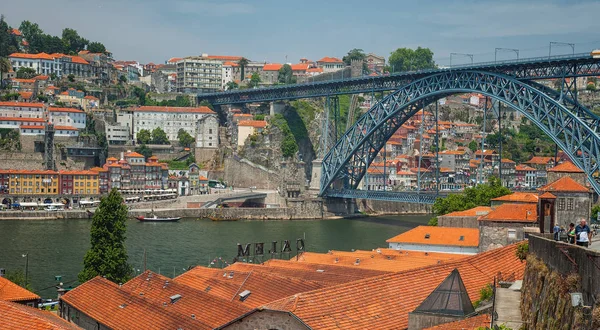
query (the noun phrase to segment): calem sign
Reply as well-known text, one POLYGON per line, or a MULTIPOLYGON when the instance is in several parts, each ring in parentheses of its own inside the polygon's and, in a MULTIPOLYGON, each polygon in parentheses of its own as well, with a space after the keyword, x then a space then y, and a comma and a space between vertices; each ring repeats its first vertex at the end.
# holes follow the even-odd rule
MULTIPOLYGON (((243 257, 258 256, 264 256, 265 252, 264 247, 265 243, 262 242, 258 243, 248 243, 244 246, 238 242, 237 247, 237 258, 243 257), (250 250, 253 244, 254 249, 250 250)), ((283 240, 281 250, 278 250, 278 241, 271 241, 271 249, 268 250, 268 254, 273 255, 286 253, 288 254, 292 252, 290 240, 283 240)), ((296 253, 298 254, 304 252, 305 246, 304 239, 298 238, 296 241, 296 253)))

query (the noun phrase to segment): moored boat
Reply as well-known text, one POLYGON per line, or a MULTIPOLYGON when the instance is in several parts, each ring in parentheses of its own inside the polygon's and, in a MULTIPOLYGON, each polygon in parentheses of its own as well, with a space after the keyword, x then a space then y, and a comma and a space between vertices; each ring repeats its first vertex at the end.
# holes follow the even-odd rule
POLYGON ((149 216, 151 217, 140 216, 134 217, 138 220, 142 222, 174 222, 178 221, 182 218, 180 217, 159 217, 155 215, 149 216))

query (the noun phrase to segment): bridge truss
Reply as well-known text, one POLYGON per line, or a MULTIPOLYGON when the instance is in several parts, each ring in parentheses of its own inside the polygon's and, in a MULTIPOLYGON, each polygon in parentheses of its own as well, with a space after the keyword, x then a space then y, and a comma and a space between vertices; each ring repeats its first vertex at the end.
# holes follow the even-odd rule
POLYGON ((352 197, 348 190, 356 190, 368 167, 387 141, 400 126, 419 110, 445 96, 460 93, 480 93, 502 102, 520 112, 545 133, 567 154, 574 163, 585 171, 595 191, 600 193, 600 179, 594 175, 598 170, 598 157, 600 157, 600 138, 596 132, 599 118, 567 95, 555 92, 548 94, 541 90, 538 84, 528 83, 507 75, 491 72, 463 70, 457 71, 450 70, 425 77, 401 87, 374 106, 353 125, 338 141, 322 161, 321 196, 352 197))

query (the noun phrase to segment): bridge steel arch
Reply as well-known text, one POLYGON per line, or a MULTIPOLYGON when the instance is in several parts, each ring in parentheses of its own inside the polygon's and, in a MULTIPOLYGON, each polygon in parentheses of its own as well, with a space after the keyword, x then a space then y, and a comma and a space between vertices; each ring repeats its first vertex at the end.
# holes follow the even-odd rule
POLYGON ((497 73, 478 71, 449 71, 422 78, 404 86, 386 97, 367 112, 349 129, 343 135, 323 159, 320 192, 320 196, 343 196, 345 190, 356 190, 369 165, 387 141, 401 125, 423 107, 434 102, 438 99, 452 94, 473 92, 482 94, 503 102, 524 115, 552 139, 569 157, 574 163, 585 171, 594 190, 600 194, 600 179, 593 176, 598 169, 600 153, 600 137, 596 132, 598 127, 589 127, 597 123, 596 116, 587 111, 563 105, 564 100, 558 100, 530 85, 515 78, 497 73))

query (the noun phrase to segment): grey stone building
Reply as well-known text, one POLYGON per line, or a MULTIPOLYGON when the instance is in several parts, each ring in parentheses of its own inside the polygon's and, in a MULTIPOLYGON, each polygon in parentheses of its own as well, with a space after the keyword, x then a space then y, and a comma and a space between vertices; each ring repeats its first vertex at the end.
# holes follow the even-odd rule
MULTIPOLYGON (((555 223, 566 228, 568 227, 571 222, 576 223, 580 218, 589 219, 591 214, 591 190, 569 176, 564 176, 539 189, 540 191, 550 193, 556 197, 553 208, 550 211, 555 223)), ((552 227, 547 220, 542 227, 545 232, 549 232, 552 227)))
POLYGON ((538 225, 538 207, 537 203, 514 204, 507 203, 499 206, 486 215, 479 218, 479 225, 480 239, 479 250, 482 252, 502 247, 526 239, 526 232, 534 232, 539 231, 538 225))
POLYGON ((584 171, 579 168, 570 161, 566 161, 556 166, 551 168, 547 172, 548 182, 553 182, 563 177, 568 176, 570 177, 582 185, 587 186, 587 177, 584 171))
POLYGON ((479 206, 468 210, 454 212, 446 214, 447 215, 438 216, 438 226, 443 227, 475 228, 479 228, 478 218, 487 214, 492 211, 492 207, 483 206, 479 206))

